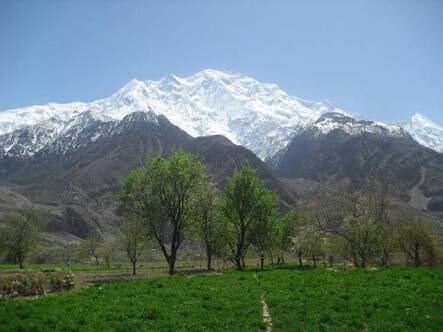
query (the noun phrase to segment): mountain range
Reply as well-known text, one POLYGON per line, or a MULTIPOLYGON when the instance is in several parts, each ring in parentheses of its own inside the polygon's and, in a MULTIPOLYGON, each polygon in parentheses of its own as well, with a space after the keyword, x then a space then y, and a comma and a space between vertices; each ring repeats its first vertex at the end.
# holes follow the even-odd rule
MULTIPOLYGON (((139 111, 149 111, 163 115, 172 123, 194 137, 213 135, 223 135, 234 143, 248 148, 263 160, 270 158, 278 151, 287 146, 293 136, 312 124, 324 113, 335 112, 352 115, 326 103, 306 101, 289 95, 275 84, 262 83, 252 78, 236 73, 211 70, 205 70, 186 78, 170 75, 158 81, 143 81, 133 80, 110 97, 87 103, 50 104, 33 106, 0 112, 0 155, 26 158, 57 143, 60 153, 77 147, 77 135, 88 119, 100 121, 105 127, 107 123, 123 119, 126 115, 139 111), (58 143, 62 139, 65 145, 58 143)), ((415 114, 408 123, 402 126, 378 122, 379 126, 397 130, 400 126, 418 142, 439 152, 443 152, 443 127, 434 123, 421 114, 415 114)), ((95 136, 91 140, 99 138, 95 136)))
POLYGON ((420 114, 415 114, 408 123, 401 125, 366 120, 326 103, 310 102, 290 96, 276 85, 264 83, 238 73, 205 70, 186 78, 170 75, 158 81, 132 81, 110 97, 87 103, 51 104, 33 106, 0 112, 0 216, 34 205, 43 213, 47 222, 48 240, 61 241, 67 237, 84 238, 94 232, 104 236, 113 236, 120 222, 118 202, 116 198, 120 178, 136 167, 143 165, 147 157, 157 155, 167 156, 180 148, 198 155, 206 162, 215 184, 222 190, 228 179, 246 161, 257 170, 267 186, 278 193, 282 208, 291 208, 303 201, 306 187, 313 187, 328 178, 348 178, 357 183, 363 183, 373 176, 384 174, 404 208, 443 218, 443 136, 443 128, 420 114))

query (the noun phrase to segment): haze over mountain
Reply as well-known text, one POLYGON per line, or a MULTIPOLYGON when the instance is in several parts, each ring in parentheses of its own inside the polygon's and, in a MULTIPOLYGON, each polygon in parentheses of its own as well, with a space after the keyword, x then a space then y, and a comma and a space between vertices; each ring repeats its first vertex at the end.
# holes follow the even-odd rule
MULTIPOLYGON (((241 74, 214 70, 204 70, 186 78, 170 75, 158 81, 143 81, 133 80, 110 97, 87 103, 52 104, 32 106, 0 112, 0 155, 26 158, 57 143, 58 152, 65 153, 68 149, 79 148, 77 142, 79 133, 88 121, 95 120, 100 122, 104 128, 113 121, 122 119, 129 114, 139 111, 151 111, 155 114, 162 114, 170 121, 193 137, 212 135, 223 135, 235 143, 248 148, 263 160, 271 158, 276 152, 287 146, 293 136, 316 121, 323 114, 331 112, 345 112, 326 103, 306 101, 289 95, 275 84, 263 83, 241 74)), ((416 114, 404 129, 421 144, 439 151, 443 149, 443 128, 416 114)), ((387 128, 395 128, 395 126, 379 122, 379 126, 387 128)), ((95 141, 103 133, 96 133, 89 141, 95 141)))

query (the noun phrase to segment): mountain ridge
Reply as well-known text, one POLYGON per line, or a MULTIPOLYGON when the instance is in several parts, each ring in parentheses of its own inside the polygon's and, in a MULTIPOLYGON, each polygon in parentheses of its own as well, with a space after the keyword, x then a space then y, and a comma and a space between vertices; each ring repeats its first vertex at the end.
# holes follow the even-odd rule
MULTIPOLYGON (((317 121, 323 114, 332 112, 341 113, 359 120, 359 117, 326 103, 307 101, 290 95, 273 83, 263 83, 245 75, 236 72, 207 69, 184 78, 171 74, 157 81, 150 80, 146 81, 132 80, 111 96, 86 103, 78 102, 62 104, 52 103, 45 105, 37 105, 0 112, 0 157, 5 156, 27 158, 44 149, 63 136, 67 138, 76 136, 74 131, 81 132, 80 119, 87 113, 92 120, 107 123, 121 120, 130 113, 144 111, 162 115, 193 137, 217 135, 223 135, 235 144, 244 146, 252 151, 263 160, 271 158, 277 152, 287 146, 293 136, 317 121)), ((418 143, 443 152, 443 128, 429 120, 417 121, 418 117, 413 117, 407 125, 402 126, 418 143)), ((65 150, 75 145, 69 143, 65 138, 66 148, 60 146, 59 150, 65 150)), ((378 121, 379 126, 390 127, 394 126, 378 121)))

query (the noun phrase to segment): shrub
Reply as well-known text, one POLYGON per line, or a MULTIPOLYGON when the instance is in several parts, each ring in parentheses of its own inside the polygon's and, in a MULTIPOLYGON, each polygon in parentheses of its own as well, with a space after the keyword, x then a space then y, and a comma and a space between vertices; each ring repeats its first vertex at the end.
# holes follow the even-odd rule
POLYGON ((0 278, 0 299, 7 299, 22 296, 35 296, 72 289, 75 285, 74 276, 70 270, 43 270, 41 271, 28 271, 4 276, 0 278))

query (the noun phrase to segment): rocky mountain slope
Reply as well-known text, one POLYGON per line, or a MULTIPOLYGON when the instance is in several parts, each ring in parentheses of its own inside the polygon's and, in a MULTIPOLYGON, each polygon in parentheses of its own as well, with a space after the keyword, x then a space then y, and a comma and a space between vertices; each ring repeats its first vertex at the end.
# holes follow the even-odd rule
POLYGON ((272 161, 277 175, 282 178, 295 179, 301 178, 321 182, 329 178, 350 178, 356 185, 362 185, 376 178, 380 179, 390 186, 398 197, 416 207, 424 210, 443 211, 443 155, 421 145, 414 141, 408 133, 400 127, 394 126, 387 127, 379 123, 358 120, 350 116, 339 113, 328 113, 323 115, 312 125, 294 137, 290 144, 277 155, 272 161), (420 206, 415 205, 420 200, 420 206))
MULTIPOLYGON (((60 145, 65 147, 67 136, 60 137, 37 152, 30 158, 3 157, 0 161, 0 216, 13 211, 22 209, 31 203, 43 212, 48 223, 47 230, 62 237, 71 236, 83 238, 94 232, 107 236, 112 235, 120 223, 116 194, 119 189, 119 180, 131 170, 144 164, 148 157, 156 155, 168 156, 176 150, 181 148, 201 156, 208 166, 213 179, 219 187, 223 187, 227 180, 243 163, 247 162, 256 168, 268 187, 278 192, 283 205, 289 206, 293 203, 291 197, 269 167, 251 152, 243 147, 235 145, 224 137, 214 136, 194 138, 172 124, 163 115, 157 115, 152 112, 133 112, 121 120, 105 121, 90 118, 80 131, 74 131, 69 142, 75 142, 75 149, 59 150, 60 145)), ((82 113, 88 118, 88 113, 82 113)))
POLYGON ((421 115, 415 115, 407 125, 401 126, 364 120, 326 104, 309 102, 290 96, 274 84, 267 84, 237 73, 206 70, 186 78, 170 75, 158 81, 132 81, 111 97, 87 103, 49 104, 0 112, 0 216, 33 204, 45 213, 49 221, 48 229, 56 234, 66 233, 78 237, 84 237, 92 231, 110 235, 118 224, 116 193, 119 179, 132 169, 143 164, 147 157, 155 155, 167 156, 179 148, 198 154, 206 161, 216 183, 221 189, 242 163, 247 162, 257 169, 268 187, 277 191, 284 207, 294 204, 294 196, 287 191, 290 187, 296 195, 328 177, 348 177, 358 184, 382 173, 404 202, 418 209, 439 212, 443 212, 443 155, 422 146, 422 144, 441 151, 443 140, 443 129, 421 115), (271 168, 262 163, 266 159, 271 168), (285 178, 283 184, 278 177, 285 178))

